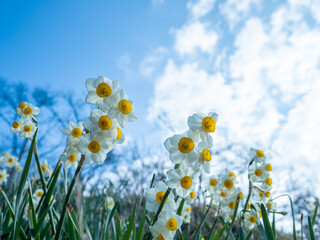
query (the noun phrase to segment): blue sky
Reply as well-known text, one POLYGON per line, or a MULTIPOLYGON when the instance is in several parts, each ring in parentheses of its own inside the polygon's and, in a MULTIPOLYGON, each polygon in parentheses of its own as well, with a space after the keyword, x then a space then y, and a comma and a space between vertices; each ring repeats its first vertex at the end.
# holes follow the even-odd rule
MULTIPOLYGON (((128 127, 132 138, 144 138, 162 143, 167 136, 187 130, 186 118, 195 112, 217 111, 220 115, 215 136, 215 147, 219 149, 230 143, 240 143, 249 147, 261 147, 273 156, 274 163, 280 174, 279 182, 289 178, 291 168, 295 169, 295 175, 305 179, 307 170, 313 177, 318 175, 315 169, 319 169, 320 143, 320 119, 319 105, 320 95, 320 2, 315 0, 264 1, 260 0, 194 0, 190 1, 166 0, 147 1, 31 1, 0 1, 0 76, 10 81, 21 81, 34 86, 39 85, 54 89, 68 89, 85 94, 85 78, 102 75, 121 81, 122 87, 134 101, 139 121, 128 127), (159 129, 158 133, 153 133, 150 129, 159 129), (158 119, 165 113, 164 121, 158 119), (167 121, 174 132, 167 127, 167 121)), ((235 153, 229 153, 222 157, 235 158, 235 153)))
MULTIPOLYGON (((159 45, 169 45, 172 41, 167 31, 172 27, 177 27, 184 22, 186 11, 185 4, 181 1, 170 1, 160 4, 149 1, 93 1, 43 1, 0 1, 0 76, 10 81, 20 81, 25 82, 32 86, 44 86, 57 90, 66 88, 85 93, 85 80, 89 77, 106 76, 111 79, 119 79, 122 86, 134 100, 137 107, 136 111, 142 121, 147 114, 148 100, 153 94, 153 80, 148 80, 139 73, 139 64, 147 53, 151 51, 159 45)), ((142 122, 138 125, 146 125, 142 122)))

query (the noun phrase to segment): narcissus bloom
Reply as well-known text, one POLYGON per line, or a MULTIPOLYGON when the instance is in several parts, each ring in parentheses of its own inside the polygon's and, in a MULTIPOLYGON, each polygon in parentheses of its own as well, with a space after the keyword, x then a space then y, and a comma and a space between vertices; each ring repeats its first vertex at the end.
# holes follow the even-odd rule
MULTIPOLYGON (((167 191, 168 187, 163 181, 160 181, 155 184, 154 188, 152 188, 148 189, 145 193, 146 201, 146 209, 150 212, 155 212, 157 211, 164 196, 166 191, 167 191)), ((164 207, 163 205, 163 210, 174 211, 176 211, 177 207, 172 194, 171 192, 165 201, 164 207)))
POLYGON ((25 119, 28 119, 33 118, 39 114, 40 110, 40 108, 36 107, 29 103, 25 102, 21 102, 18 106, 16 110, 16 113, 20 116, 25 119))
POLYGON ((21 127, 23 123, 23 120, 21 119, 17 121, 15 121, 13 122, 10 128, 10 129, 13 133, 17 133, 21 131, 22 129, 21 127))
POLYGON ((80 137, 80 141, 77 146, 77 147, 81 153, 85 155, 86 161, 89 164, 93 162, 93 161, 101 163, 106 159, 106 154, 110 151, 111 151, 113 147, 112 143, 107 141, 99 136, 100 135, 85 134, 87 135, 83 135, 80 137))
POLYGON ((0 186, 2 183, 6 183, 7 181, 7 179, 8 175, 6 170, 4 169, 2 170, 0 170, 0 186))
POLYGON ((250 154, 249 154, 251 158, 258 162, 261 162, 266 160, 266 157, 263 151, 258 149, 252 148, 250 150, 250 154))
POLYGON ((198 145, 197 152, 198 150, 198 158, 197 167, 198 165, 201 170, 202 168, 204 172, 209 173, 210 173, 210 163, 212 159, 212 156, 210 148, 203 142, 200 142, 198 145))
POLYGON ((253 163, 253 164, 249 166, 249 177, 252 182, 261 182, 268 178, 270 176, 270 172, 267 169, 267 164, 263 162, 260 164, 256 162, 253 163))
POLYGON ((161 213, 160 213, 157 221, 154 225, 149 227, 154 239, 165 239, 165 240, 169 239, 173 239, 174 236, 177 229, 179 229, 182 223, 181 217, 176 214, 175 211, 161 211, 161 213))
POLYGON ((270 212, 271 211, 276 211, 277 207, 277 203, 275 201, 269 200, 266 204, 266 205, 270 212))
POLYGON ((33 194, 33 198, 36 203, 38 203, 43 195, 44 193, 42 189, 37 189, 35 193, 33 194))
POLYGON ((91 134, 100 133, 104 135, 104 138, 109 139, 109 141, 115 141, 116 138, 118 134, 118 132, 116 128, 117 124, 117 120, 109 118, 107 114, 103 111, 99 109, 95 109, 91 111, 91 115, 90 116, 84 123, 85 128, 89 130, 91 134))
POLYGON ((14 167, 15 167, 19 164, 18 161, 18 157, 14 157, 16 156, 8 155, 10 156, 4 156, 2 157, 2 161, 3 165, 9 168, 14 167))
POLYGON ((137 117, 134 111, 134 105, 133 103, 128 97, 124 90, 121 90, 117 92, 109 99, 111 100, 105 100, 103 105, 102 110, 106 111, 110 117, 111 118, 116 118, 122 128, 124 128, 127 122, 133 122, 137 120, 137 117))
POLYGON ((196 144, 198 141, 198 135, 196 132, 192 131, 187 131, 186 133, 174 135, 166 140, 164 144, 169 153, 169 157, 171 161, 175 164, 179 164, 180 163, 186 159, 187 162, 190 166, 190 163, 195 162, 198 160, 198 155, 196 151, 196 144))
POLYGON ((107 197, 106 201, 108 209, 110 210, 113 209, 113 208, 115 204, 114 199, 111 197, 107 197))
POLYGON ((209 176, 206 176, 204 179, 204 187, 209 193, 215 195, 219 187, 219 180, 217 176, 213 175, 209 176))
POLYGON ((233 191, 235 188, 236 183, 237 185, 236 175, 232 172, 226 169, 224 173, 223 173, 219 179, 221 183, 221 187, 224 188, 225 191, 233 191))
POLYGON ((212 148, 213 144, 213 141, 211 136, 209 135, 215 131, 216 123, 218 119, 218 115, 219 114, 210 112, 208 115, 202 114, 203 113, 198 113, 194 114, 188 118, 188 125, 191 130, 199 133, 201 140, 205 142, 205 144, 212 148))
POLYGON ((48 160, 44 160, 44 161, 40 163, 41 169, 43 173, 44 176, 46 176, 50 177, 52 175, 53 169, 52 171, 52 166, 46 161, 48 160))
POLYGON ((200 172, 199 170, 188 167, 183 164, 181 164, 178 169, 174 169, 167 172, 168 177, 169 179, 168 186, 176 189, 176 194, 183 198, 184 198, 188 196, 195 185, 198 183, 200 172))
POLYGON ((80 137, 83 133, 83 123, 81 122, 77 123, 77 124, 71 121, 69 121, 68 128, 62 129, 61 132, 68 137, 67 142, 68 140, 68 144, 76 144, 80 141, 80 137))
POLYGON ((251 229, 258 224, 258 214, 255 210, 251 209, 249 212, 245 212, 244 214, 245 222, 245 226, 249 229, 251 229))
POLYGON ((93 104, 97 105, 100 109, 102 109, 104 104, 104 99, 109 100, 112 95, 117 91, 118 91, 120 86, 120 82, 116 80, 111 80, 103 76, 99 76, 98 78, 90 78, 86 80, 86 86, 88 93, 86 97, 86 103, 93 104))
POLYGON ((36 127, 35 123, 32 122, 31 119, 27 119, 25 123, 23 123, 21 127, 21 131, 19 132, 19 136, 31 139, 33 136, 35 132, 37 127, 36 127))
POLYGON ((257 189, 254 189, 253 194, 252 201, 256 203, 264 203, 264 204, 271 199, 271 195, 270 191, 266 190, 268 191, 261 191, 257 189))
POLYGON ((77 168, 78 164, 78 163, 80 160, 81 154, 77 148, 75 147, 70 147, 66 152, 66 154, 62 156, 61 155, 61 159, 64 163, 64 168, 67 169, 71 167, 76 168, 77 168))

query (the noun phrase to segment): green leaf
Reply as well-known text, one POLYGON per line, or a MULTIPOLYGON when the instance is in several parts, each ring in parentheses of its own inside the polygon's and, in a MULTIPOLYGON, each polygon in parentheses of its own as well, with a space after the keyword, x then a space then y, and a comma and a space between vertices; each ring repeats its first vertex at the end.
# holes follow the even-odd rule
POLYGON ((33 137, 33 138, 27 157, 20 179, 18 187, 18 189, 16 197, 15 214, 17 217, 14 218, 13 233, 13 239, 16 240, 17 240, 19 235, 20 229, 20 224, 21 218, 20 220, 18 212, 22 210, 20 209, 21 201, 21 197, 23 192, 25 188, 25 184, 29 173, 30 167, 32 160, 33 151, 35 143, 38 130, 39 129, 37 129, 33 137))
POLYGON ((245 240, 249 240, 251 237, 252 233, 251 229, 247 235, 246 234, 245 240))
POLYGON ((266 232, 265 231, 262 225, 263 224, 258 224, 258 226, 257 226, 261 236, 264 240, 267 240, 266 232))
POLYGON ((240 240, 245 240, 243 228, 240 226, 239 229, 239 236, 240 240))
POLYGON ((154 173, 151 181, 150 188, 153 188, 153 186, 155 179, 155 175, 154 173))
MULTIPOLYGON (((15 214, 11 206, 9 199, 8 200, 7 196, 1 187, 0 186, 0 191, 2 194, 8 207, 9 213, 8 211, 8 216, 11 216, 12 219, 15 223, 15 214)), ((21 226, 20 227, 19 235, 23 240, 27 240, 28 239, 26 235, 21 226)))
POLYGON ((274 239, 274 234, 272 230, 272 227, 271 227, 267 212, 265 207, 262 203, 260 206, 261 206, 261 210, 263 222, 266 235, 268 240, 274 240, 275 238, 274 239))
POLYGON ((171 191, 171 188, 168 188, 164 195, 164 196, 155 215, 151 224, 152 225, 154 225, 158 218, 158 217, 162 210, 164 205, 165 201, 169 195, 171 191))
POLYGON ((135 225, 136 215, 136 210, 137 204, 139 197, 137 197, 135 203, 133 212, 130 218, 130 220, 129 224, 127 228, 127 230, 124 237, 124 240, 129 240, 132 232, 135 225))
POLYGON ((43 223, 47 215, 48 211, 49 211, 52 204, 49 206, 48 207, 39 218, 39 220, 34 229, 34 234, 35 236, 39 233, 43 223))
POLYGON ((48 236, 48 232, 51 224, 49 223, 51 222, 47 222, 47 223, 43 229, 40 234, 40 239, 42 239, 40 240, 47 239, 48 236))
POLYGON ((29 187, 28 197, 29 201, 30 215, 29 213, 28 217, 29 215, 28 220, 32 222, 32 226, 31 224, 30 227, 31 229, 35 229, 33 228, 35 227, 37 223, 37 219, 35 211, 32 197, 31 192, 32 194, 32 190, 31 186, 30 181, 28 181, 29 187))
POLYGON ((236 217, 239 205, 240 199, 239 195, 238 194, 236 204, 233 214, 232 220, 230 225, 229 228, 228 232, 225 238, 225 240, 228 240, 234 224, 236 217))
POLYGON ((313 231, 312 221, 310 216, 308 216, 308 225, 309 233, 309 237, 311 240, 315 240, 314 229, 313 231))
POLYGON ((89 238, 89 240, 92 240, 92 236, 89 228, 87 223, 85 221, 84 223, 84 227, 87 234, 89 238))
POLYGON ((198 227, 194 236, 192 239, 194 240, 197 239, 197 238, 199 235, 204 221, 211 208, 212 200, 211 200, 210 204, 207 209, 207 210, 203 216, 198 227))
POLYGON ((141 240, 143 236, 143 231, 145 226, 147 211, 145 207, 144 208, 144 209, 140 217, 139 225, 138 227, 137 238, 135 239, 140 240, 141 240))
POLYGON ((72 240, 76 240, 77 239, 76 236, 75 229, 75 225, 70 215, 69 210, 67 210, 67 220, 68 232, 67 230, 68 239, 72 240))
POLYGON ((74 186, 83 166, 85 162, 85 158, 84 155, 82 155, 79 163, 74 176, 69 187, 64 203, 64 205, 62 209, 61 215, 57 225, 57 229, 55 237, 55 240, 59 240, 62 231, 64 219, 66 213, 66 209, 65 207, 67 203, 69 203, 71 197, 72 191, 73 193, 74 186))
POLYGON ((275 220, 275 213, 273 213, 273 217, 272 226, 272 230, 274 234, 274 238, 276 239, 276 233, 275 220))
POLYGON ((214 229, 218 219, 218 218, 216 215, 213 225, 211 227, 209 234, 207 238, 209 240, 211 240, 213 238, 214 234, 214 229))
POLYGON ((59 167, 58 165, 58 169, 54 174, 53 179, 49 186, 48 185, 48 190, 46 190, 46 194, 45 195, 44 200, 40 209, 38 216, 42 215, 43 213, 48 207, 52 199, 52 197, 59 175, 62 165, 62 163, 60 163, 59 167))
POLYGON ((227 227, 228 226, 228 222, 225 222, 223 226, 220 230, 215 238, 215 240, 220 240, 223 233, 227 227))
POLYGON ((121 224, 118 214, 115 214, 115 216, 117 224, 117 238, 118 240, 122 240, 123 239, 123 235, 122 231, 121 224))
POLYGON ((312 226, 314 226, 316 219, 318 208, 318 203, 317 203, 313 214, 312 221, 312 226))
POLYGON ((104 235, 104 239, 107 239, 109 236, 109 226, 114 215, 118 207, 119 203, 120 202, 116 202, 113 208, 110 212, 108 216, 108 219, 105 226, 104 235))

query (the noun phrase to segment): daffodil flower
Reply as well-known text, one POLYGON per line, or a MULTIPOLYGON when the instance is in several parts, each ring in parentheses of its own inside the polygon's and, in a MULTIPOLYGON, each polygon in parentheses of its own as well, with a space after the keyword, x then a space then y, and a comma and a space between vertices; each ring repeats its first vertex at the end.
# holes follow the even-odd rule
POLYGON ((33 118, 39 114, 40 110, 40 108, 36 107, 29 103, 25 102, 21 102, 18 106, 16 110, 16 113, 24 119, 29 119, 33 118))
POLYGON ((2 161, 3 165, 9 168, 14 167, 15 167, 19 164, 18 161, 18 157, 14 157, 16 156, 8 155, 10 156, 4 156, 2 157, 2 161))
POLYGON ((66 152, 66 154, 62 156, 61 157, 61 161, 65 162, 64 163, 64 168, 67 169, 71 167, 76 168, 77 168, 78 164, 78 163, 80 160, 81 154, 77 148, 75 147, 70 147, 66 152))
POLYGON ((196 144, 198 141, 198 135, 196 132, 192 131, 187 131, 186 133, 174 135, 166 140, 164 144, 169 153, 169 157, 170 159, 174 164, 178 164, 185 160, 189 163, 196 162, 198 158, 198 155, 196 151, 196 144))
POLYGON ((251 158, 258 162, 262 162, 266 160, 266 157, 263 151, 258 149, 252 148, 250 148, 250 152, 249 154, 251 158))
POLYGON ((100 109, 103 109, 104 105, 104 100, 109 100, 112 95, 117 91, 118 91, 120 86, 120 82, 116 80, 111 80, 103 76, 99 76, 98 78, 90 78, 86 80, 86 86, 88 93, 86 97, 86 103, 93 104, 97 105, 100 109))
POLYGON ((184 198, 188 196, 193 188, 198 182, 200 172, 199 170, 188 167, 183 164, 180 164, 179 168, 168 171, 167 174, 169 178, 168 186, 176 189, 176 194, 183 198, 184 198))
POLYGON ((176 214, 175 211, 161 211, 161 213, 160 213, 157 221, 154 225, 149 227, 154 239, 166 239, 164 240, 170 239, 170 240, 174 237, 176 230, 180 228, 182 223, 181 217, 176 214))
POLYGON ((91 135, 93 134, 88 134, 80 136, 80 141, 77 146, 80 152, 85 155, 86 160, 89 164, 93 162, 94 161, 100 163, 102 163, 106 158, 106 154, 112 150, 114 145, 110 142, 106 141, 101 135, 97 134, 91 135))
POLYGON ((4 169, 2 170, 0 170, 0 185, 2 185, 2 184, 7 182, 7 179, 8 175, 6 170, 4 169))
POLYGON ((215 132, 216 122, 218 119, 218 114, 214 112, 211 112, 207 115, 200 113, 198 113, 194 114, 188 118, 188 125, 191 130, 194 131, 198 132, 200 136, 200 139, 205 142, 205 144, 211 147, 213 146, 213 142, 212 138, 209 134, 215 132))
POLYGON ((116 118, 122 128, 124 128, 127 122, 133 122, 137 120, 137 117, 134 110, 134 105, 133 103, 128 97, 124 90, 121 90, 117 92, 109 99, 104 101, 105 104, 100 108, 109 114, 110 118, 116 118))
POLYGON ((116 138, 118 133, 117 128, 116 130, 117 121, 116 119, 112 119, 103 111, 99 109, 95 109, 91 111, 91 115, 90 116, 84 123, 84 127, 89 130, 92 134, 99 133, 104 134, 104 137, 110 141, 115 141, 116 138))
POLYGON ((22 137, 29 138, 30 140, 33 136, 37 128, 35 124, 35 123, 32 122, 31 119, 27 119, 25 123, 23 123, 21 127, 21 131, 19 132, 19 136, 22 137))
MULTIPOLYGON (((154 187, 149 189, 145 192, 146 202, 146 209, 150 212, 155 212, 157 211, 164 196, 166 191, 167 191, 168 187, 163 181, 160 181, 156 183, 154 187)), ((171 192, 165 201, 164 207, 163 205, 163 210, 174 211, 176 211, 177 207, 177 206, 174 200, 173 195, 171 192)))

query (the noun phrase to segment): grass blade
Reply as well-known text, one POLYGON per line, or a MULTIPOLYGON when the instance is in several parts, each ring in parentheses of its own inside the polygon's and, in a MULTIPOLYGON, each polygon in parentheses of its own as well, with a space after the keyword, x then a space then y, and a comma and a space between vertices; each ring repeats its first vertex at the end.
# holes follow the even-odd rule
POLYGON ((308 216, 308 225, 309 233, 309 237, 311 240, 315 240, 314 229, 313 231, 312 221, 310 216, 308 216))
POLYGON ((261 210, 263 222, 266 235, 268 240, 274 240, 275 238, 274 239, 274 234, 272 230, 272 227, 271 227, 267 212, 265 207, 262 203, 260 206, 261 206, 261 210))
POLYGON ((252 235, 252 231, 249 231, 249 232, 245 238, 245 240, 249 240, 250 239, 252 235))
POLYGON ((35 143, 38 130, 39 129, 37 129, 33 137, 33 138, 27 157, 20 179, 18 187, 18 189, 16 197, 15 213, 16 217, 14 218, 13 233, 13 239, 17 240, 19 235, 20 230, 20 221, 18 212, 20 211, 21 197, 23 192, 25 188, 25 183, 26 183, 30 168, 31 163, 32 161, 33 151, 35 143))
MULTIPOLYGON (((12 220, 15 221, 15 214, 11 206, 10 202, 2 188, 0 186, 0 191, 2 194, 8 207, 9 213, 7 214, 11 214, 8 216, 11 216, 12 220)), ((21 239, 26 240, 28 239, 26 235, 21 226, 20 227, 19 235, 21 239)))
POLYGON ((240 200, 240 196, 238 195, 237 197, 236 204, 233 215, 231 223, 227 234, 225 238, 225 240, 228 240, 229 238, 229 236, 232 230, 232 228, 234 224, 236 217, 239 205, 240 200))
POLYGON ((198 235, 199 235, 204 221, 211 208, 212 200, 211 200, 210 204, 207 209, 207 210, 203 216, 198 227, 194 236, 192 239, 194 240, 197 239, 198 235))
POLYGON ((275 220, 275 213, 273 213, 272 229, 272 232, 273 230, 275 240, 276 240, 276 233, 275 220))
POLYGON ((314 226, 316 219, 318 208, 318 203, 317 203, 313 214, 312 221, 312 226, 314 226))
POLYGON ((113 208, 110 212, 108 216, 108 220, 107 220, 104 232, 104 239, 106 239, 109 235, 109 226, 113 217, 116 212, 117 209, 119 205, 119 202, 116 202, 113 208))
POLYGON ((130 221, 126 232, 124 238, 124 240, 129 240, 132 232, 135 225, 136 215, 136 210, 137 204, 139 197, 137 197, 135 203, 133 212, 130 218, 130 221))
POLYGON ((239 229, 239 239, 241 240, 245 240, 243 228, 240 226, 239 229))

